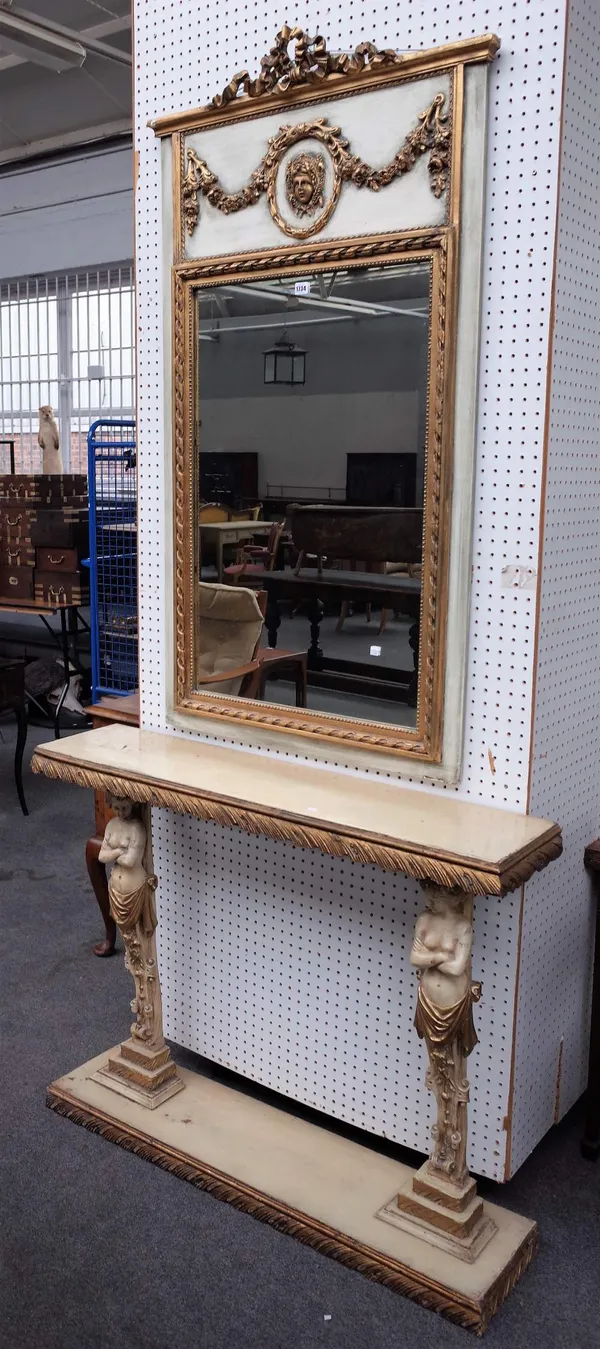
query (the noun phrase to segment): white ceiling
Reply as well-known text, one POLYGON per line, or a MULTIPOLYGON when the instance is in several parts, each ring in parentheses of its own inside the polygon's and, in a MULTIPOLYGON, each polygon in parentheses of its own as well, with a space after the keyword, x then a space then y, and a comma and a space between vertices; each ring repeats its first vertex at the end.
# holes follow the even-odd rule
MULTIPOLYGON (((131 68, 88 51, 82 68, 66 70, 59 74, 4 53, 0 36, 0 163, 111 136, 126 134, 131 126, 131 68)), ((16 7, 125 51, 131 52, 131 0, 15 0, 16 7)))

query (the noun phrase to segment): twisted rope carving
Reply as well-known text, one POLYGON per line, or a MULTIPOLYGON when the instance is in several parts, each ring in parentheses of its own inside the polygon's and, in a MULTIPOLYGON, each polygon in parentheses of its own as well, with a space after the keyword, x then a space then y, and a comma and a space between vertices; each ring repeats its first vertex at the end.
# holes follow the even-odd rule
POLYGON ((465 861, 441 858, 402 847, 306 824, 301 821, 275 815, 253 807, 229 802, 182 789, 177 789, 61 761, 39 748, 32 757, 32 770, 51 778, 103 791, 138 802, 165 808, 228 828, 240 828, 249 834, 262 835, 300 847, 374 866, 389 872, 400 871, 421 881, 427 880, 444 887, 459 889, 469 894, 501 896, 517 887, 562 852, 562 843, 559 833, 544 841, 525 856, 516 860, 502 873, 484 870, 465 861))

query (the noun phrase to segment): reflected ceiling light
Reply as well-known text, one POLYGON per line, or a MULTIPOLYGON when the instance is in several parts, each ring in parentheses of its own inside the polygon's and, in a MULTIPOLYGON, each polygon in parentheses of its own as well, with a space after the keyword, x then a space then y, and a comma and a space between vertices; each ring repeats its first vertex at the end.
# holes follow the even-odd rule
POLYGON ((0 6, 0 49, 10 54, 60 73, 65 70, 82 66, 85 60, 86 52, 81 43, 47 28, 41 23, 34 22, 13 13, 0 6))
POLYGON ((289 340, 285 329, 281 338, 275 342, 274 346, 264 352, 264 384, 301 385, 305 384, 305 365, 306 351, 289 340))

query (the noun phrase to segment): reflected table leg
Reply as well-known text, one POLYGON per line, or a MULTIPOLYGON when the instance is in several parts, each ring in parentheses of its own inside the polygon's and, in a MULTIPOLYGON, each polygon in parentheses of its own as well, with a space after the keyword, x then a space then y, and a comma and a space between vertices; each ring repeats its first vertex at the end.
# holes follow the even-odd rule
POLYGON ((316 597, 309 600, 306 606, 306 611, 310 624, 311 643, 307 655, 307 664, 309 669, 319 671, 323 670, 324 654, 320 644, 320 628, 324 614, 324 603, 316 597))
POLYGON ((277 648, 278 632, 281 622, 281 617, 279 605, 277 600, 269 588, 265 618, 265 624, 267 631, 269 647, 273 649, 277 648))

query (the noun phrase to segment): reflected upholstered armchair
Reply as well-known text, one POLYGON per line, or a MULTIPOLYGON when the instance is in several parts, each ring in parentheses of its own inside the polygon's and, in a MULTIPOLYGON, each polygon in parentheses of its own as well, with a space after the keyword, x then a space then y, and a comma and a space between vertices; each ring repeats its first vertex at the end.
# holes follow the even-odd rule
POLYGON ((268 593, 236 585, 201 582, 199 586, 199 646, 195 686, 201 691, 235 695, 250 699, 263 699, 267 681, 272 678, 294 679, 296 687, 296 706, 306 706, 306 652, 280 651, 260 646, 268 593))
POLYGON ((199 586, 199 605, 197 683, 200 690, 256 697, 254 687, 261 663, 256 659, 264 623, 265 592, 258 593, 245 587, 201 582, 199 586))

